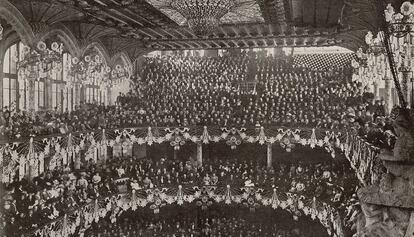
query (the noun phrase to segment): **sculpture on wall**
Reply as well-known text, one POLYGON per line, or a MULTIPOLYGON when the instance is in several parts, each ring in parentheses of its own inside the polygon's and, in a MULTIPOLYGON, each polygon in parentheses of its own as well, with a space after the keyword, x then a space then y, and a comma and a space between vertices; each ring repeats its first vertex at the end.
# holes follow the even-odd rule
POLYGON ((358 195, 360 200, 364 223, 364 227, 358 231, 357 236, 362 237, 403 237, 414 236, 414 152, 413 119, 408 110, 400 110, 394 121, 394 127, 397 138, 393 151, 383 150, 378 157, 387 171, 381 177, 379 184, 369 185, 358 190, 358 195))

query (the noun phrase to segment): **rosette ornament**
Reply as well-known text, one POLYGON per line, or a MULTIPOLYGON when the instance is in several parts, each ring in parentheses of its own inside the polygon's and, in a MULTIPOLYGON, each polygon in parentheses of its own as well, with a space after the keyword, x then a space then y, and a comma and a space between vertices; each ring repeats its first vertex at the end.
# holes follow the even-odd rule
POLYGON ((55 42, 51 43, 49 48, 46 43, 40 40, 36 45, 36 47, 23 46, 21 53, 20 58, 15 57, 14 60, 19 63, 17 64, 19 75, 23 78, 31 80, 35 79, 39 79, 48 75, 52 75, 62 71, 63 67, 62 62, 63 44, 55 42))
POLYGON ((388 24, 388 31, 393 34, 399 38, 404 36, 409 33, 414 35, 414 4, 408 1, 406 1, 401 5, 400 12, 395 12, 393 6, 389 3, 384 11, 385 19, 388 24))

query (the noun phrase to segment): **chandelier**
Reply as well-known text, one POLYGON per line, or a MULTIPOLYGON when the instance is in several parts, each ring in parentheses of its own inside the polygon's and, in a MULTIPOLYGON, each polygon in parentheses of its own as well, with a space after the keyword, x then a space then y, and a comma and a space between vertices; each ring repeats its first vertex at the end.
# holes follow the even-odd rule
POLYGON ((386 22, 388 23, 387 28, 388 32, 392 33, 395 37, 399 38, 407 36, 407 34, 414 34, 414 4, 407 1, 401 5, 400 12, 396 13, 392 5, 388 4, 384 12, 386 22))
POLYGON ((62 71, 62 61, 63 45, 56 42, 52 43, 50 48, 48 48, 45 42, 41 41, 37 43, 36 48, 32 48, 25 46, 23 46, 22 52, 20 60, 16 58, 19 75, 23 78, 31 80, 35 79, 39 79, 48 75, 52 75, 62 71))
POLYGON ((220 23, 220 19, 232 9, 235 5, 234 0, 175 0, 171 2, 171 7, 182 15, 187 21, 188 26, 193 32, 195 34, 199 36, 205 36, 209 34, 214 31, 218 27, 220 23))
MULTIPOLYGON (((408 82, 410 78, 413 83, 414 53, 414 4, 407 1, 401 5, 400 12, 396 12, 391 4, 388 4, 384 10, 385 24, 381 31, 375 36, 370 32, 366 34, 365 41, 368 47, 365 53, 361 48, 357 53, 357 60, 352 60, 352 65, 355 70, 353 75, 353 79, 367 85, 379 79, 393 79, 399 98, 400 103, 402 107, 407 107, 408 93, 408 82)), ((413 99, 414 96, 412 92, 411 98, 413 107, 414 104, 413 99)))
POLYGON ((110 67, 107 67, 99 55, 91 56, 92 55, 87 55, 79 59, 76 57, 72 58, 70 71, 71 75, 75 78, 80 82, 84 84, 92 84, 96 83, 98 79, 104 80, 104 79, 110 71, 110 67))
POLYGON ((91 56, 93 55, 88 55, 79 59, 75 57, 72 59, 69 70, 74 79, 73 83, 68 84, 69 87, 76 82, 79 82, 83 84, 92 84, 99 85, 102 87, 113 86, 121 83, 125 80, 129 79, 131 73, 129 69, 120 65, 116 65, 114 69, 105 64, 99 55, 91 56))
POLYGON ((365 39, 365 41, 368 46, 367 52, 368 54, 379 55, 384 54, 386 53, 385 48, 383 42, 384 33, 381 30, 374 38, 374 34, 370 31, 366 34, 365 39))
POLYGON ((390 3, 389 3, 384 11, 385 20, 386 22, 384 42, 390 62, 391 67, 390 67, 399 96, 402 107, 407 107, 408 91, 408 80, 412 78, 414 63, 414 4, 407 1, 401 5, 400 12, 396 12, 390 3), (402 74, 402 89, 400 86, 398 78, 398 74, 402 74))
POLYGON ((126 80, 130 78, 130 70, 126 67, 124 67, 118 64, 119 65, 116 65, 114 69, 113 68, 111 72, 110 83, 113 85, 121 84, 124 80, 126 80))
POLYGON ((351 65, 354 69, 354 72, 352 76, 353 81, 357 81, 361 83, 365 87, 379 82, 377 81, 384 78, 389 78, 390 74, 390 71, 388 59, 386 55, 385 48, 383 42, 383 32, 379 32, 375 38, 372 32, 368 32, 365 38, 366 44, 369 46, 365 52, 360 48, 356 53, 356 59, 352 59, 351 65))

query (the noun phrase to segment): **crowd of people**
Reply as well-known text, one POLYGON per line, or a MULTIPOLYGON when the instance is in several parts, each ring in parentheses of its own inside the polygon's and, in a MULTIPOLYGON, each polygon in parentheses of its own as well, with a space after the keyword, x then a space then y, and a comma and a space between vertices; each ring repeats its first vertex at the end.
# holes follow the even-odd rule
POLYGON ((368 93, 357 83, 352 81, 350 68, 333 68, 328 71, 320 71, 309 68, 294 65, 287 59, 271 57, 251 58, 246 55, 211 58, 171 56, 162 58, 148 58, 143 71, 141 86, 137 97, 127 96, 120 98, 119 103, 125 108, 129 108, 129 112, 125 113, 126 118, 135 118, 126 122, 128 126, 144 123, 149 123, 153 126, 185 126, 196 125, 233 126, 241 127, 258 125, 263 126, 297 126, 331 128, 342 128, 358 118, 364 123, 374 122, 378 118, 385 116, 381 100, 373 102, 372 94, 368 93), (255 77, 253 81, 248 79, 250 63, 255 60, 255 77), (244 85, 254 83, 253 88, 244 85))
POLYGON ((329 70, 322 71, 295 65, 286 58, 264 57, 252 58, 246 55, 215 57, 214 58, 174 56, 147 58, 142 71, 142 77, 131 91, 118 97, 116 106, 91 105, 82 104, 70 112, 59 113, 51 111, 34 113, 26 111, 13 111, 5 106, 0 117, 0 132, 3 137, 13 139, 35 135, 43 135, 74 132, 105 128, 135 127, 144 126, 190 126, 201 125, 226 127, 261 126, 280 126, 317 127, 329 129, 342 129, 350 125, 357 126, 363 130, 367 127, 381 128, 391 123, 385 116, 383 101, 376 100, 359 84, 352 81, 350 68, 339 68, 333 67, 329 70), (250 72, 254 70, 254 79, 251 79, 250 72))
MULTIPOLYGON (((383 101, 373 101, 372 95, 357 83, 351 81, 351 69, 333 67, 329 70, 321 71, 296 65, 285 58, 261 57, 253 59, 246 55, 211 58, 174 56, 146 58, 141 79, 131 91, 118 97, 116 105, 112 106, 82 104, 70 112, 59 113, 52 111, 37 112, 15 111, 5 107, 0 115, 0 138, 10 140, 25 137, 58 134, 99 129, 115 129, 123 127, 158 126, 206 126, 237 127, 260 126, 315 127, 329 129, 355 128, 373 144, 382 147, 390 144, 384 130, 393 130, 390 119, 385 116, 383 101)), ((6 236, 14 236, 31 231, 101 197, 106 197, 121 192, 159 187, 175 187, 182 185, 253 186, 267 188, 275 188, 280 192, 290 192, 329 203, 346 215, 351 211, 346 209, 352 204, 358 182, 348 164, 333 161, 322 163, 301 162, 277 163, 270 170, 255 160, 246 161, 223 159, 208 160, 200 167, 195 160, 184 161, 163 159, 136 159, 132 158, 112 158, 103 166, 85 162, 80 171, 65 167, 44 173, 30 181, 16 179, 3 189, 1 217, 6 236), (118 184, 117 180, 125 181, 118 184)), ((152 223, 144 221, 139 225, 149 230, 134 233, 129 224, 125 227, 118 223, 112 224, 118 228, 115 232, 104 229, 89 234, 104 236, 164 236, 167 232, 172 236, 223 236, 225 232, 229 236, 249 236, 249 229, 241 228, 247 224, 240 219, 230 220, 228 225, 221 225, 220 216, 198 225, 198 229, 193 229, 191 222, 183 223, 173 231, 175 223, 166 221, 152 223)), ((303 236, 270 228, 273 236, 303 236)), ((255 231, 265 227, 257 225, 255 231)))
POLYGON ((287 163, 275 164, 272 169, 267 169, 256 161, 243 161, 220 159, 208 161, 202 166, 198 166, 196 162, 191 160, 184 161, 124 158, 113 159, 104 166, 98 166, 89 162, 85 163, 80 171, 73 171, 67 167, 49 171, 30 181, 16 179, 6 187, 2 202, 4 222, 7 236, 12 236, 17 233, 26 232, 38 228, 44 224, 54 220, 71 211, 98 198, 105 197, 116 193, 134 190, 149 189, 156 187, 178 187, 178 185, 194 186, 211 185, 223 186, 230 185, 236 187, 251 186, 275 188, 280 192, 290 192, 309 197, 315 197, 345 211, 346 207, 342 204, 354 194, 357 181, 349 166, 342 162, 312 163, 287 163), (116 180, 123 180, 123 183, 117 183, 116 180), (120 187, 127 185, 125 191, 120 187))
POLYGON ((105 221, 94 225, 90 230, 85 233, 85 236, 98 237, 127 236, 152 236, 175 237, 194 237, 203 236, 218 237, 235 236, 251 237, 255 236, 272 237, 306 237, 317 236, 319 237, 328 236, 325 231, 314 222, 307 220, 293 221, 290 215, 281 211, 267 210, 257 210, 253 215, 244 209, 240 209, 226 206, 212 206, 208 210, 201 212, 193 204, 185 207, 179 208, 170 207, 165 209, 161 215, 155 215, 144 210, 137 212, 128 212, 119 217, 120 221, 113 223, 105 221))
POLYGON ((21 180, 17 177, 9 184, 2 187, 3 192, 1 213, 3 230, 6 236, 20 236, 21 233, 25 233, 38 228, 70 212, 78 209, 96 199, 109 196, 118 192, 114 179, 113 173, 116 172, 116 166, 109 165, 103 170, 97 170, 97 166, 89 162, 88 167, 78 171, 73 171, 68 167, 60 167, 54 170, 46 172, 30 181, 24 178, 21 180))

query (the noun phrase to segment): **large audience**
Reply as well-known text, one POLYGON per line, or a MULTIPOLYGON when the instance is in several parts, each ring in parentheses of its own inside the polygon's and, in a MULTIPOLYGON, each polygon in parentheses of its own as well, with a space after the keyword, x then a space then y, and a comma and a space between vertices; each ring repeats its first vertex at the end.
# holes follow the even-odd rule
POLYGON ((211 58, 174 56, 147 58, 143 69, 142 78, 135 83, 136 87, 118 97, 116 106, 92 105, 82 104, 70 112, 61 113, 50 111, 34 113, 23 111, 13 111, 7 107, 3 108, 0 118, 0 134, 11 140, 32 135, 44 135, 91 130, 101 128, 109 128, 151 126, 193 126, 198 125, 234 127, 253 126, 279 126, 314 127, 330 129, 342 129, 348 126, 356 126, 363 130, 370 128, 382 128, 390 122, 386 119, 382 100, 374 101, 372 95, 351 79, 351 69, 334 67, 329 70, 322 71, 295 65, 288 58, 262 57, 255 58, 245 55, 211 58), (251 81, 250 74, 251 61, 255 61, 255 78, 251 81), (245 85, 254 83, 253 87, 245 85))
POLYGON ((184 161, 143 159, 136 159, 132 158, 112 159, 110 163, 99 167, 89 161, 84 163, 81 170, 73 171, 66 167, 47 172, 35 178, 30 182, 24 179, 20 181, 16 179, 6 187, 6 193, 3 197, 2 211, 5 223, 7 236, 29 231, 40 227, 93 200, 121 192, 159 187, 176 187, 180 185, 198 186, 202 185, 235 186, 256 186, 270 189, 275 188, 280 192, 289 192, 308 197, 316 197, 320 200, 324 201, 345 212, 346 206, 342 205, 352 197, 357 183, 352 171, 343 162, 307 163, 283 163, 275 165, 272 169, 267 169, 256 161, 239 161, 231 159, 220 159, 208 161, 199 168, 193 160, 184 161))
POLYGON ((139 212, 128 212, 119 217, 120 221, 113 223, 108 221, 104 221, 93 226, 85 235, 93 237, 100 236, 104 237, 121 236, 152 236, 175 237, 191 237, 204 236, 219 237, 232 236, 236 237, 241 236, 251 237, 255 236, 272 237, 306 237, 317 236, 319 237, 328 236, 325 231, 314 222, 308 220, 294 221, 290 215, 281 211, 268 210, 256 210, 254 214, 245 209, 236 208, 227 206, 211 206, 208 212, 205 211, 201 212, 193 205, 178 208, 170 207, 164 208, 162 215, 155 215, 147 211, 143 210, 139 212))
MULTIPOLYGON (((40 112, 14 111, 5 106, 0 115, 0 138, 13 140, 24 137, 60 134, 104 128, 109 129, 146 126, 212 126, 229 127, 268 126, 307 127, 329 129, 355 128, 373 144, 382 147, 391 145, 383 131, 392 129, 391 120, 385 116, 383 101, 374 101, 371 94, 359 84, 351 81, 351 69, 335 67, 324 71, 316 70, 293 64, 288 58, 261 57, 253 58, 250 54, 212 58, 174 56, 147 58, 143 68, 142 77, 128 93, 119 96, 114 106, 80 104, 71 112, 44 111, 40 112), (251 74, 253 60, 255 67, 251 74)), ((269 169, 257 161, 251 160, 216 159, 205 161, 201 167, 193 160, 141 159, 129 158, 112 158, 105 165, 98 165, 86 160, 79 171, 67 166, 47 171, 32 180, 16 178, 3 189, 1 212, 1 226, 7 236, 15 236, 32 231, 94 200, 123 192, 181 185, 255 186, 293 193, 328 203, 345 215, 349 215, 358 183, 353 172, 345 163, 334 161, 319 163, 304 162, 294 163, 279 162, 269 169)), ((88 233, 93 236, 165 236, 213 236, 256 236, 249 231, 268 228, 272 234, 263 236, 300 236, 276 227, 258 225, 251 229, 243 227, 248 225, 241 219, 228 219, 228 225, 221 225, 222 220, 218 217, 199 223, 195 229, 191 220, 180 222, 163 220, 150 221, 137 218, 140 228, 131 228, 137 223, 128 222, 122 227, 120 223, 110 224, 96 232, 88 233), (110 227, 118 229, 111 232, 110 227)))
POLYGON ((20 234, 40 227, 58 218, 87 204, 96 199, 110 196, 118 192, 114 180, 112 173, 116 172, 115 166, 110 165, 98 173, 96 165, 90 163, 85 165, 82 170, 72 171, 67 167, 61 167, 44 173, 30 181, 24 178, 20 181, 17 176, 11 183, 2 188, 5 192, 2 198, 2 214, 4 230, 6 236, 20 236, 20 234))

